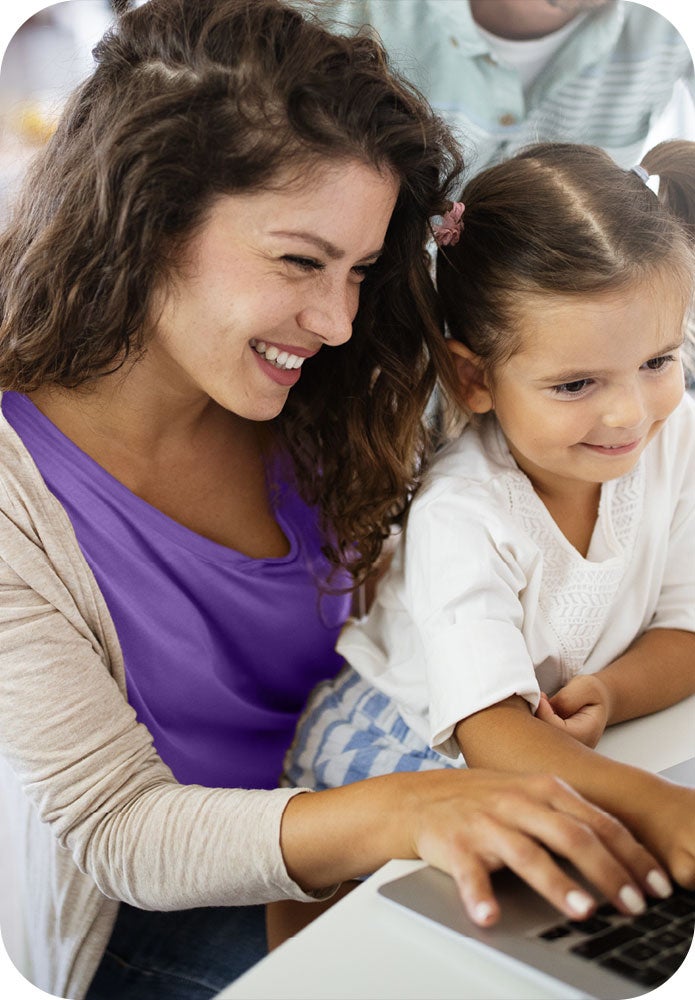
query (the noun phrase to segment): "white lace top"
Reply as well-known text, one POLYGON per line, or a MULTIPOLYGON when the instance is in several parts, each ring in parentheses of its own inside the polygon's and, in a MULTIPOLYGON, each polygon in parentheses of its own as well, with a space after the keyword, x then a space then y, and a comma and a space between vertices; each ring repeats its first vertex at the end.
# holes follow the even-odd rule
POLYGON ((339 651, 365 677, 397 702, 405 721, 431 745, 449 756, 459 756, 452 734, 456 721, 517 693, 537 707, 540 689, 550 694, 579 672, 596 672, 621 654, 639 634, 651 627, 695 629, 695 403, 687 396, 629 474, 603 485, 597 522, 586 559, 566 539, 512 458, 494 416, 467 430, 439 455, 411 510, 408 528, 367 618, 347 625, 338 644, 339 651))

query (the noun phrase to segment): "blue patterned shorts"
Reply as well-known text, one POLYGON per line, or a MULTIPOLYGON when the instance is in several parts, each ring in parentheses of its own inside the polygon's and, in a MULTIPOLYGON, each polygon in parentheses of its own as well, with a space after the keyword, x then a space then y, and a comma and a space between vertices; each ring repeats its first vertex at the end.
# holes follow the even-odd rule
POLYGON ((397 772, 464 767, 462 760, 455 761, 433 750, 407 726, 391 699, 367 682, 347 664, 334 680, 320 683, 313 691, 298 725, 293 743, 286 755, 281 785, 322 790, 343 785, 369 777, 397 772))

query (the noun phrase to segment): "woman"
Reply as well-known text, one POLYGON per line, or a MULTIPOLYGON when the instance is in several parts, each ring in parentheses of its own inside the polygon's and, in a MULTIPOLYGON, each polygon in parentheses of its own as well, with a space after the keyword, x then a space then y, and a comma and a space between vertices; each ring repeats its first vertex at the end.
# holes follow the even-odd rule
POLYGON ((10 766, 28 878, 25 895, 32 928, 30 978, 47 991, 69 997, 209 997, 264 951, 262 903, 279 899, 310 900, 394 857, 422 857, 454 874, 467 909, 484 925, 498 916, 487 872, 509 863, 567 914, 587 913, 592 897, 560 872, 541 844, 572 857, 590 880, 614 900, 627 884, 637 892, 658 865, 622 826, 549 777, 517 781, 495 774, 397 774, 314 795, 274 787, 303 700, 316 681, 338 670, 333 644, 347 612, 347 589, 365 579, 415 483, 424 445, 420 421, 443 350, 425 249, 430 217, 441 212, 460 163, 453 141, 419 96, 390 73, 380 47, 365 38, 337 39, 278 0, 153 0, 123 16, 96 50, 97 68, 75 95, 31 177, 0 247, 2 426, 0 664, 2 753, 10 766))

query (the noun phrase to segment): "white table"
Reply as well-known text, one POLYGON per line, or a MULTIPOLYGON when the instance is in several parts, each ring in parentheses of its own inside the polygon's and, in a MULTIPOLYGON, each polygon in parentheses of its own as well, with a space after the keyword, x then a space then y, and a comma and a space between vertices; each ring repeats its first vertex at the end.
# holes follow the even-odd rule
MULTIPOLYGON (((217 1000, 429 1000, 568 1000, 569 990, 545 989, 517 968, 503 964, 495 954, 480 951, 464 938, 397 908, 376 894, 377 886, 419 866, 421 862, 391 861, 337 904, 220 993, 217 1000)), ((610 757, 658 772, 695 754, 695 696, 658 714, 616 726, 605 733, 598 749, 610 757)), ((685 964, 668 983, 648 995, 652 1000, 677 1000, 695 995, 695 954, 692 950, 685 964)))

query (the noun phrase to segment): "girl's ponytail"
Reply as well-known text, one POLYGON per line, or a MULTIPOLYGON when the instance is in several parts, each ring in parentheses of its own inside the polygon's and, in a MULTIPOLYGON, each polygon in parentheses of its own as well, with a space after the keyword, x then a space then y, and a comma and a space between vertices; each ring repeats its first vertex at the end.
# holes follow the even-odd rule
POLYGON ((695 244, 695 143, 682 140, 668 140, 660 143, 654 147, 644 156, 640 165, 651 175, 659 175, 658 197, 660 201, 683 225, 691 241, 695 244))

